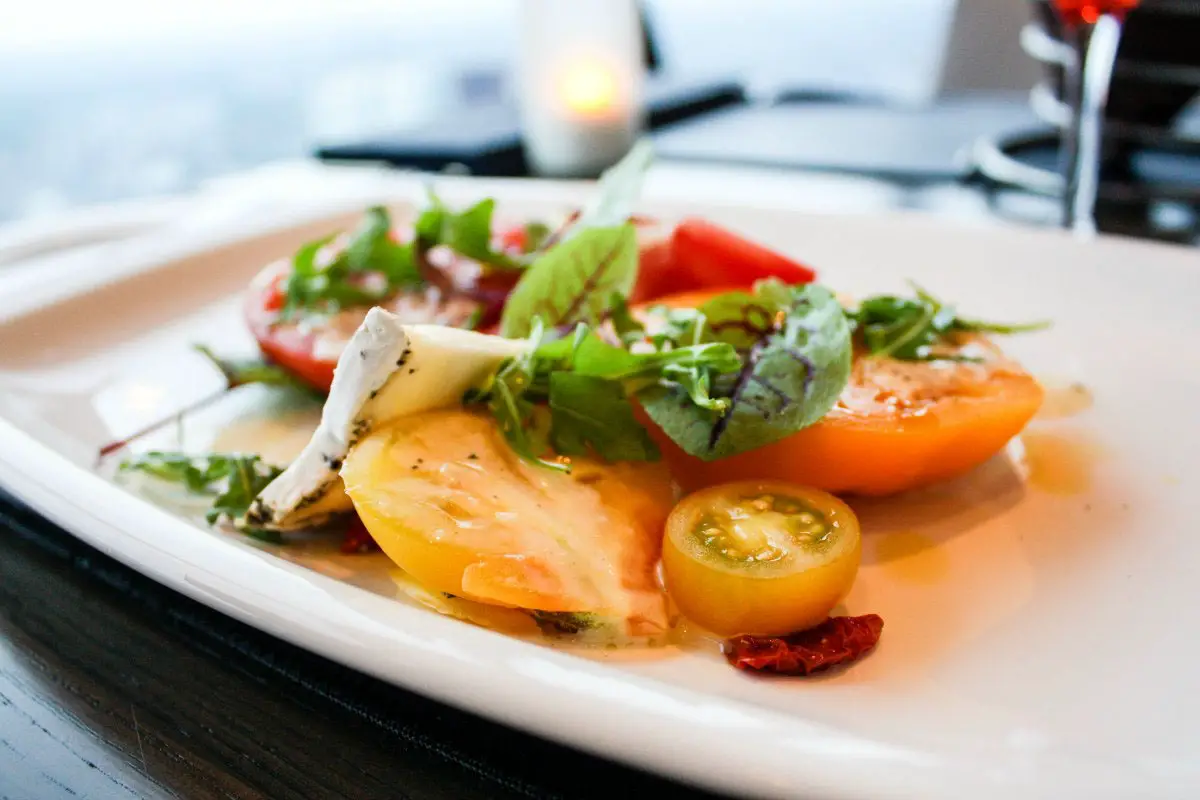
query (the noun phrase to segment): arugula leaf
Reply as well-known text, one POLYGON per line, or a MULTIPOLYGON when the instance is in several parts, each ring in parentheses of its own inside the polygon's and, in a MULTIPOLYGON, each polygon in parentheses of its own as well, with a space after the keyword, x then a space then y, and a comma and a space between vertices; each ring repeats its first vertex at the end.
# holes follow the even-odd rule
POLYGON ((253 383, 300 389, 312 394, 313 390, 288 371, 277 365, 266 362, 260 359, 227 359, 218 356, 205 345, 196 344, 193 348, 210 361, 223 375, 230 389, 253 383))
MULTIPOLYGON (((164 481, 181 484, 193 494, 213 496, 213 504, 206 516, 208 522, 213 525, 222 518, 237 522, 248 510, 254 498, 272 481, 282 473, 282 468, 264 463, 257 454, 217 454, 197 455, 174 452, 152 451, 122 462, 119 468, 121 472, 136 471, 164 481)), ((255 533, 249 529, 241 528, 248 533, 255 533)))
MULTIPOLYGON (((501 366, 485 388, 468 393, 463 403, 485 402, 506 440, 518 455, 547 467, 562 471, 569 471, 569 465, 540 457, 549 448, 539 427, 534 403, 529 396, 535 381, 535 356, 532 348, 523 355, 509 359, 501 366)), ((535 345, 541 341, 543 330, 540 320, 535 319, 529 338, 535 345)))
POLYGON ((335 312, 345 307, 374 303, 401 288, 421 285, 422 279, 410 245, 392 241, 390 216, 385 208, 377 206, 368 209, 362 221, 344 248, 335 253, 327 264, 318 264, 317 257, 338 238, 336 234, 321 238, 302 246, 293 257, 292 269, 286 283, 285 302, 281 314, 284 319, 289 319, 302 309, 335 312), (387 285, 373 288, 366 279, 371 274, 381 274, 387 285))
POLYGON ((656 461, 660 453, 643 426, 634 417, 632 406, 621 383, 598 377, 560 371, 551 374, 549 380, 549 406, 551 414, 551 435, 555 450, 562 455, 585 455, 593 453, 608 461, 656 461))
POLYGON ((624 296, 632 289, 637 277, 638 255, 636 233, 632 224, 625 223, 615 227, 590 228, 546 251, 529 266, 508 298, 501 319, 501 334, 512 339, 529 336, 534 318, 540 318, 547 328, 560 329, 581 322, 595 323, 609 310, 614 294, 624 296))
POLYGON ((1029 323, 997 323, 958 317, 954 317, 953 330, 978 333, 988 333, 1000 335, 1009 335, 1043 330, 1049 328, 1052 323, 1046 320, 1029 323))
POLYGON ((869 297, 848 313, 855 333, 870 355, 903 360, 953 360, 958 357, 939 356, 933 348, 937 345, 951 340, 956 332, 971 332, 1005 334, 1039 330, 1049 326, 1047 322, 1017 325, 991 323, 957 317, 953 309, 914 284, 915 298, 909 298, 887 295, 869 297))
POLYGON ((619 294, 614 294, 610 300, 609 306, 608 317, 619 340, 627 347, 638 342, 646 340, 646 329, 644 324, 632 315, 625 298, 619 294))
MULTIPOLYGON (((606 342, 581 322, 571 336, 541 343, 532 352, 504 363, 486 388, 465 398, 465 402, 486 402, 514 450, 523 457, 535 459, 550 443, 561 456, 592 453, 608 461, 658 459, 658 451, 633 412, 630 395, 648 386, 680 386, 695 403, 722 410, 728 401, 707 395, 709 372, 726 372, 738 369, 742 362, 731 344, 710 342, 668 350, 636 353, 606 342), (538 410, 544 402, 549 418, 549 442, 540 440, 538 410)), ((542 332, 538 326, 531 338, 540 342, 542 332)), ((542 460, 543 464, 562 468, 562 463, 542 460)))
POLYGON ((524 269, 524 265, 507 254, 493 249, 491 245, 493 231, 492 222, 496 202, 492 198, 485 199, 461 212, 453 212, 434 194, 430 191, 430 205, 419 216, 415 225, 417 241, 426 249, 441 245, 446 246, 463 256, 495 268, 510 270, 524 269))
POLYGON ((683 385, 650 387, 638 394, 648 414, 682 450, 708 461, 755 449, 787 436, 821 419, 832 407, 848 381, 851 360, 850 329, 843 310, 829 290, 812 284, 794 287, 772 280, 756 283, 753 293, 733 292, 712 299, 699 310, 704 319, 703 338, 731 344, 741 354, 741 366, 734 372, 708 373, 713 397, 728 401, 726 411, 721 415, 692 401, 683 385))
POLYGON ((266 486, 282 473, 283 469, 262 463, 259 456, 253 455, 231 459, 228 479, 224 490, 214 499, 212 507, 205 517, 210 524, 215 524, 219 519, 224 518, 234 521, 240 520, 246 514, 254 500, 266 486))
POLYGON ((679 369, 698 367, 719 372, 735 371, 740 367, 741 361, 734 347, 725 342, 708 342, 666 350, 637 353, 606 343, 593 333, 582 339, 573 349, 570 367, 575 373, 612 380, 642 382, 657 382, 666 371, 678 373, 679 369))

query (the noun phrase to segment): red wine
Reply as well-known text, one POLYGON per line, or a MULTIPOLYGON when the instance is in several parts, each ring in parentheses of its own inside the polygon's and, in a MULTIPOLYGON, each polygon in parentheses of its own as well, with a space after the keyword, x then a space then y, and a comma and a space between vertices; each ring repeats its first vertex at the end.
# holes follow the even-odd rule
POLYGON ((1123 18, 1127 13, 1138 5, 1141 0, 1052 0, 1054 5, 1066 25, 1090 24, 1095 23, 1103 14, 1113 14, 1119 18, 1123 18))

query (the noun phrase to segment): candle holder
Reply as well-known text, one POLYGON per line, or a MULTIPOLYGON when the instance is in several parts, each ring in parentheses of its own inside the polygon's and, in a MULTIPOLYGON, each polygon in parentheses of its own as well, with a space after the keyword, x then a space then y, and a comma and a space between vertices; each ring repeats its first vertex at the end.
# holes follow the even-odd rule
POLYGON ((519 105, 526 158, 534 174, 552 177, 593 177, 616 162, 633 146, 643 127, 643 45, 637 3, 630 0, 522 0, 521 11, 519 71, 519 105))

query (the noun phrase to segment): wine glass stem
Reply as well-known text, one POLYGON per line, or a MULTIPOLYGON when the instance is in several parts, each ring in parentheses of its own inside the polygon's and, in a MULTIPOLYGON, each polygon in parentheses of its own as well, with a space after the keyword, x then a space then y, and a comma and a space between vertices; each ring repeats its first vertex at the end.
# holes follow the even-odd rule
POLYGON ((1072 123, 1064 140, 1064 226, 1083 235, 1095 233, 1094 209, 1098 192, 1103 143, 1103 127, 1106 104, 1121 33, 1121 22, 1115 15, 1104 15, 1092 25, 1072 29, 1076 62, 1068 71, 1067 91, 1072 110, 1072 123))

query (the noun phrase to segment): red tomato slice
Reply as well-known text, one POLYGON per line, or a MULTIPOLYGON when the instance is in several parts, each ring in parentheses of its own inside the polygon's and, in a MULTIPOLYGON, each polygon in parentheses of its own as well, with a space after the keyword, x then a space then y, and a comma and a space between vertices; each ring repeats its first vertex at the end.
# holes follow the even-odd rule
POLYGON ((813 270, 761 245, 743 238, 708 221, 693 218, 682 221, 676 228, 671 241, 675 271, 680 274, 688 274, 690 285, 678 287, 676 291, 711 288, 745 288, 759 280, 773 277, 790 284, 812 283, 816 276, 813 270))
POLYGON ((289 261, 281 261, 264 269, 251 283, 243 308, 245 319, 264 356, 320 391, 327 392, 332 382, 335 361, 317 359, 313 355, 316 333, 291 323, 277 324, 278 311, 283 305, 282 284, 290 268, 289 261))
POLYGON ((639 260, 639 269, 637 282, 630 294, 628 301, 631 305, 643 303, 693 288, 690 274, 680 269, 678 263, 675 259, 671 241, 667 238, 646 244, 641 248, 639 260))

